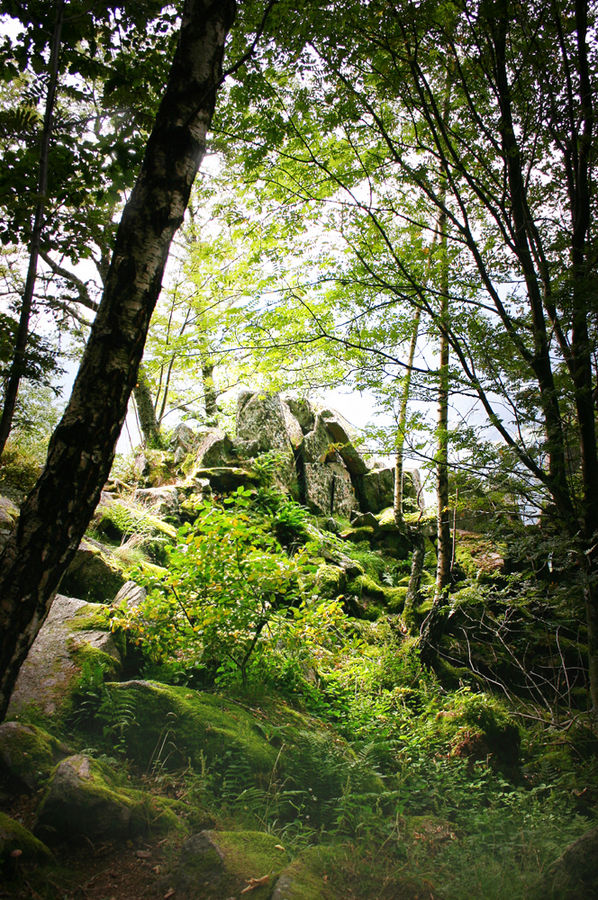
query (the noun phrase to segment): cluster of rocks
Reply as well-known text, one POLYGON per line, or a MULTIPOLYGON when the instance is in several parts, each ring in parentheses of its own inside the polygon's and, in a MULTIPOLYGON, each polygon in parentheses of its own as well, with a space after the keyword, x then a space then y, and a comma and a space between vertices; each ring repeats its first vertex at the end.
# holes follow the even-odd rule
MULTIPOLYGON (((201 490, 228 490, 257 478, 250 470, 250 461, 266 454, 275 454, 275 483, 282 490, 306 506, 316 515, 349 517, 357 513, 377 513, 393 504, 394 486, 394 468, 380 463, 369 464, 357 448, 355 431, 339 413, 330 409, 319 409, 305 399, 284 397, 277 393, 245 392, 239 396, 236 417, 236 436, 232 438, 219 428, 207 428, 196 432, 183 423, 174 430, 170 446, 176 465, 186 465, 188 478, 201 490)), ((404 496, 417 503, 421 494, 418 471, 405 472, 404 496)), ((141 459, 138 466, 142 472, 148 461, 141 459)))

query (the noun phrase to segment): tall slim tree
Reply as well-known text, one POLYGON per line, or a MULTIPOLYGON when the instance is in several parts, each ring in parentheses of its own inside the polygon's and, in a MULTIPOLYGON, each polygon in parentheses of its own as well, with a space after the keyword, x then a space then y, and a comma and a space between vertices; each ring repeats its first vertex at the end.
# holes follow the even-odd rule
POLYGON ((67 409, 51 440, 45 470, 21 509, 20 517, 1 558, 0 593, 0 719, 4 716, 18 671, 50 607, 52 597, 90 519, 111 466, 130 395, 135 384, 149 322, 159 291, 171 241, 182 220, 197 168, 205 152, 206 133, 209 128, 222 75, 224 44, 235 15, 235 0, 185 0, 179 38, 164 95, 147 146, 141 170, 121 220, 104 292, 67 409))

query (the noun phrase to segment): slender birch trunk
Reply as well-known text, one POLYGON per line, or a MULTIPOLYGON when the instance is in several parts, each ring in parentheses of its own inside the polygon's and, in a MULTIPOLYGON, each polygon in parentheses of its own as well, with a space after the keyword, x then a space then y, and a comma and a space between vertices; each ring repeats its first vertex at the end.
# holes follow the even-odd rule
POLYGON ((164 95, 148 142, 142 168, 121 220, 101 302, 66 411, 50 442, 46 467, 24 505, 0 561, 0 721, 5 714, 18 671, 48 611, 62 575, 80 543, 112 464, 117 440, 126 415, 128 400, 136 383, 149 323, 159 292, 170 243, 182 220, 196 172, 205 152, 206 133, 209 127, 221 78, 224 43, 235 16, 235 0, 185 0, 179 39, 164 95))

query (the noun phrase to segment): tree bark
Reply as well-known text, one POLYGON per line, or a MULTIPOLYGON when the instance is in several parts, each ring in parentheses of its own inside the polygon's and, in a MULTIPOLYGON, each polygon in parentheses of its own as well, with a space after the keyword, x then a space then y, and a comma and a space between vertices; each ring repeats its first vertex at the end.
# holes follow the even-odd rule
POLYGON ((75 552, 96 505, 113 461, 116 444, 135 382, 151 317, 158 295, 171 241, 182 221, 197 168, 205 153, 205 143, 221 78, 224 43, 235 16, 235 0, 185 0, 179 39, 167 85, 147 147, 140 173, 121 220, 101 302, 66 411, 50 442, 46 467, 22 508, 18 523, 7 544, 0 563, 0 721, 5 714, 18 671, 47 614, 62 575, 75 552))
POLYGON ((452 563, 452 547, 450 523, 448 449, 449 374, 449 343, 448 338, 449 316, 449 299, 448 294, 449 284, 448 255, 445 213, 439 217, 439 226, 441 246, 441 271, 439 324, 440 328, 440 350, 436 468, 437 492, 437 553, 436 584, 434 605, 440 603, 450 584, 452 563))
POLYGON ((53 124, 53 117, 58 78, 58 72, 64 11, 64 0, 57 0, 56 9, 56 17, 52 37, 49 65, 49 78, 41 140, 37 196, 30 247, 29 260, 16 337, 14 355, 6 386, 2 415, 0 421, 0 458, 2 454, 12 426, 20 382, 25 370, 27 346, 29 335, 29 323, 31 315, 44 220, 48 178, 49 153, 53 124))
POLYGON ((217 402, 218 394, 214 380, 214 361, 207 359, 202 361, 201 370, 204 399, 205 421, 207 426, 214 427, 218 426, 218 409, 217 402))
POLYGON ((138 414, 139 422, 143 438, 147 447, 160 449, 161 445, 161 439, 160 428, 156 416, 148 379, 142 364, 139 368, 137 382, 134 389, 134 396, 138 414))

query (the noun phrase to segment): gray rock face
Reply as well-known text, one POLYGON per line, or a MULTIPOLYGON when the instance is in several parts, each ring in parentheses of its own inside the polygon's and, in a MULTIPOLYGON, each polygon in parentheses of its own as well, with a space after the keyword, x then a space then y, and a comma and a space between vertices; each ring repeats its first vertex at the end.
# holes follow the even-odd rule
POLYGON ((288 397, 283 398, 290 411, 298 422, 303 433, 307 433, 313 429, 315 422, 315 414, 308 400, 304 398, 288 397))
POLYGON ((127 581, 118 592, 113 602, 113 606, 117 606, 124 602, 129 609, 139 606, 145 599, 147 595, 145 588, 133 581, 127 581))
POLYGON ((384 468, 375 469, 363 475, 360 483, 362 503, 366 512, 377 513, 386 508, 393 505, 394 499, 394 469, 389 467, 384 468))
POLYGON ((176 454, 180 449, 185 455, 195 449, 197 441, 197 434, 193 429, 184 423, 179 423, 173 430, 169 443, 169 449, 176 454))
POLYGON ((243 394, 239 400, 236 418, 236 430, 237 438, 241 441, 256 441, 260 453, 272 450, 290 451, 293 443, 289 428, 296 434, 298 430, 302 434, 299 424, 295 419, 296 429, 292 425, 292 415, 289 409, 278 394, 271 394, 260 392, 248 396, 243 394))
POLYGON ((212 428, 203 430, 197 434, 196 444, 194 449, 195 465, 196 468, 206 468, 222 466, 234 461, 233 445, 231 439, 221 430, 217 428, 212 428))
POLYGON ((67 698, 70 690, 80 673, 80 666, 77 660, 77 651, 82 647, 94 648, 113 658, 115 672, 120 668, 121 658, 112 634, 108 632, 77 627, 98 607, 73 598, 57 595, 46 620, 39 632, 20 671, 10 702, 9 715, 14 716, 27 705, 35 705, 48 715, 55 713, 67 698))
POLYGON ((301 450, 303 463, 303 482, 306 505, 315 513, 321 515, 338 515, 346 517, 358 506, 350 474, 335 446, 325 420, 318 414, 313 430, 304 436, 301 450))
POLYGON ((145 488, 136 490, 134 495, 135 499, 140 501, 152 511, 157 516, 169 519, 178 519, 180 516, 180 501, 179 492, 175 485, 166 485, 161 487, 145 488))
POLYGON ((298 491, 294 452, 304 438, 301 427, 288 406, 278 394, 260 392, 253 394, 242 394, 238 402, 236 422, 237 441, 235 445, 239 454, 246 458, 262 453, 274 451, 280 458, 275 477, 275 484, 284 491, 296 495, 298 491))
POLYGON ((61 581, 61 589, 69 595, 100 603, 112 600, 126 580, 122 572, 116 565, 103 551, 102 545, 98 542, 90 539, 83 539, 61 581))

